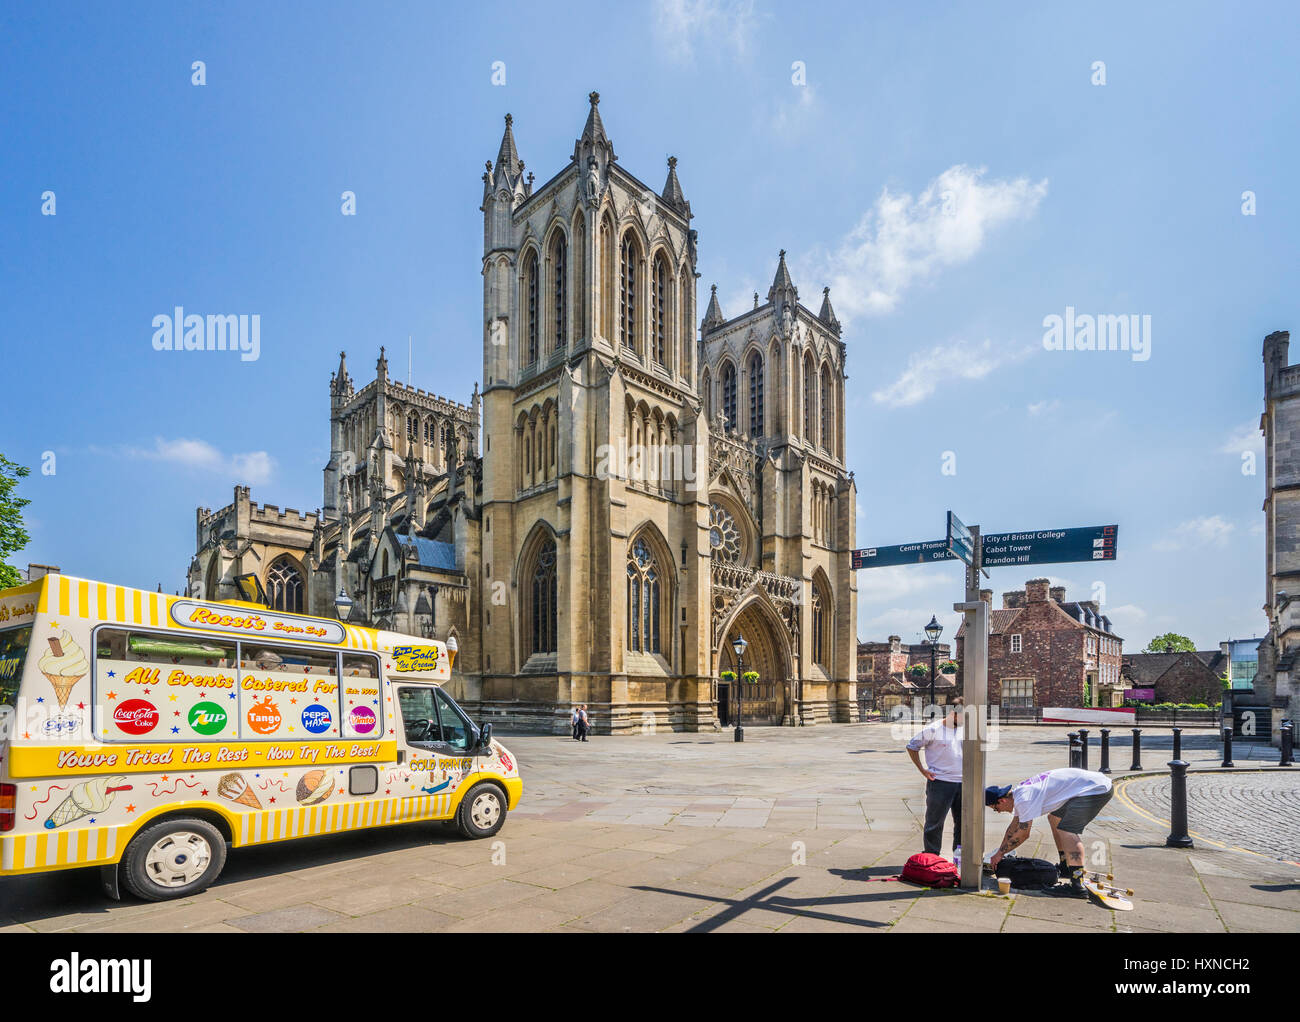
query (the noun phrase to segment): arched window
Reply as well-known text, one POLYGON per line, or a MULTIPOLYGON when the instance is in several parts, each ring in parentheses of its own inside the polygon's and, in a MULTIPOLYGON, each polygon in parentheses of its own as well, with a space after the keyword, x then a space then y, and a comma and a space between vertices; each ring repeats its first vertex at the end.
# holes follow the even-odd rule
POLYGON ((539 287, 537 258, 535 251, 530 251, 526 257, 524 272, 525 303, 524 316, 526 354, 526 364, 531 365, 537 361, 539 352, 538 333, 538 307, 539 287))
POLYGON ((683 266, 679 279, 680 283, 679 298, 681 357, 679 369, 680 376, 692 379, 692 347, 695 336, 695 328, 692 315, 688 279, 692 279, 687 268, 683 266))
POLYGON ((831 421, 831 380, 828 366, 823 366, 821 374, 821 446, 829 452, 833 450, 833 439, 831 421))
POLYGON ((655 259, 651 285, 651 351, 654 362, 659 365, 667 366, 668 303, 669 271, 661 252, 655 259))
POLYGON ((620 333, 622 344, 627 347, 637 349, 637 282, 639 255, 637 243, 633 235, 629 230, 624 236, 620 253, 620 333))
POLYGON ((811 600, 812 656, 815 663, 825 668, 827 664, 826 657, 829 647, 827 632, 827 626, 829 615, 825 597, 822 591, 822 587, 814 581, 811 600))
POLYGON ((804 439, 810 443, 816 443, 816 433, 814 424, 815 400, 815 378, 812 359, 810 355, 805 357, 804 364, 804 388, 803 401, 804 439))
POLYGON ((634 651, 660 653, 660 605, 661 581, 655 558, 648 543, 642 538, 638 538, 631 547, 627 564, 628 588, 628 648, 634 651))
POLYGON ((575 308, 577 328, 580 337, 589 337, 585 275, 586 257, 586 242, 585 223, 579 211, 573 229, 574 249, 574 280, 575 308))
POLYGON ((749 364, 749 381, 750 397, 749 420, 749 436, 754 437, 764 436, 764 366, 762 356, 756 352, 751 357, 749 364))
POLYGON ((614 330, 613 296, 616 288, 615 276, 616 266, 612 223, 607 212, 601 221, 599 231, 599 257, 603 265, 599 281, 600 296, 600 327, 601 337, 614 344, 614 330))
POLYGON ((557 350, 567 345, 567 245, 563 234, 557 229, 551 247, 550 257, 552 280, 552 323, 554 331, 553 346, 557 350))
POLYGON ((729 362, 724 366, 721 381, 721 396, 722 412, 726 421, 725 425, 728 432, 735 432, 737 427, 737 393, 736 373, 735 366, 729 362))
POLYGON ((547 538, 538 549, 531 574, 529 590, 530 604, 530 653, 555 653, 557 649, 557 592, 556 545, 553 539, 547 538))
POLYGON ((407 434, 408 440, 413 441, 417 439, 419 435, 419 420, 417 415, 413 413, 407 417, 407 434))
POLYGON ((292 560, 287 557, 280 557, 272 563, 267 572, 265 588, 271 609, 292 613, 302 613, 304 609, 304 586, 302 574, 292 560))

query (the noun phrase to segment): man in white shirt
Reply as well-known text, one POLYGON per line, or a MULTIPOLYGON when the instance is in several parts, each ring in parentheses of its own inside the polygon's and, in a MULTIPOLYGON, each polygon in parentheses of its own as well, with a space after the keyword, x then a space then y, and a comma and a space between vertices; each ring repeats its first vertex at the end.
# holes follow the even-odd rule
POLYGON ((1046 815, 1060 856, 1059 873, 1070 880, 1069 886, 1062 885, 1061 893, 1087 896, 1080 881, 1084 873, 1082 831, 1111 799, 1113 792, 1111 780, 1101 773, 1072 768, 1061 768, 1037 775, 1012 786, 988 786, 985 795, 985 804, 999 812, 1013 813, 1013 818, 999 847, 989 861, 994 870, 1005 854, 1021 844, 1029 835, 1033 819, 1046 815))
POLYGON ((959 725, 962 699, 958 698, 948 713, 924 726, 906 745, 909 756, 926 780, 926 812, 923 830, 924 851, 936 855, 940 853, 945 820, 950 811, 953 819, 953 840, 954 856, 961 845, 962 729, 959 725), (925 750, 925 765, 921 763, 920 751, 925 750))

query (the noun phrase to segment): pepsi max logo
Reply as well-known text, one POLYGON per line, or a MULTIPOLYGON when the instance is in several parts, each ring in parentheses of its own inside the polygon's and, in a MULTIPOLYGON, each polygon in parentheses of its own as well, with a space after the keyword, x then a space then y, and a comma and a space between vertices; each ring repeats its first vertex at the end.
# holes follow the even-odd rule
POLYGON ((333 722, 330 710, 321 704, 312 704, 304 709, 302 713, 302 724, 305 730, 312 734, 322 734, 331 728, 333 722))

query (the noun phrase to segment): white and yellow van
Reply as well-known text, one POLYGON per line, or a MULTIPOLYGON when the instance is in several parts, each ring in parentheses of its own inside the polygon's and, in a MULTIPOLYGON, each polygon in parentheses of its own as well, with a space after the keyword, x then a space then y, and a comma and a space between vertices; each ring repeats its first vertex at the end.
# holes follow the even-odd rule
POLYGON ((450 678, 449 650, 440 642, 277 611, 255 603, 199 601, 54 574, 0 593, 0 876, 99 865, 107 894, 118 897, 119 884, 144 899, 160 900, 194 894, 215 881, 231 848, 423 820, 452 820, 467 838, 495 835, 523 795, 519 771, 508 751, 491 738, 491 724, 477 728, 440 686, 450 678))

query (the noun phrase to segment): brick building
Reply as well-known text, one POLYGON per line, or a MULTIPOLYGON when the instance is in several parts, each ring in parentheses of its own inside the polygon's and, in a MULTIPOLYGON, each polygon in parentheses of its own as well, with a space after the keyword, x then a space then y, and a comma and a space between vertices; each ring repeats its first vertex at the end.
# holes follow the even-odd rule
MULTIPOLYGON (((927 643, 903 644, 899 636, 891 635, 886 642, 859 642, 857 660, 858 698, 863 710, 887 710, 900 703, 909 703, 917 697, 928 702, 930 688, 928 674, 921 678, 912 678, 907 672, 912 665, 921 664, 929 669, 931 646, 927 643)), ((934 690, 936 703, 947 703, 960 692, 955 675, 937 673, 934 690)), ((951 644, 939 642, 935 654, 935 664, 939 665, 952 658, 951 644)))
MULTIPOLYGON (((1052 587, 1048 578, 1030 579, 1023 590, 1003 593, 1003 608, 992 609, 992 590, 981 590, 981 598, 991 606, 988 666, 988 704, 1010 707, 1041 707, 1118 706, 1122 701, 1122 639, 1113 633, 1109 620, 1094 601, 1067 601, 1065 587, 1052 587)), ((956 636, 959 685, 963 677, 965 630, 964 621, 956 636)))
POLYGON ((1172 653, 1142 653, 1123 656, 1121 674, 1125 688, 1146 688, 1155 690, 1153 702, 1204 703, 1210 706, 1221 703, 1223 694, 1222 679, 1229 669, 1227 653, 1221 650, 1172 653))

